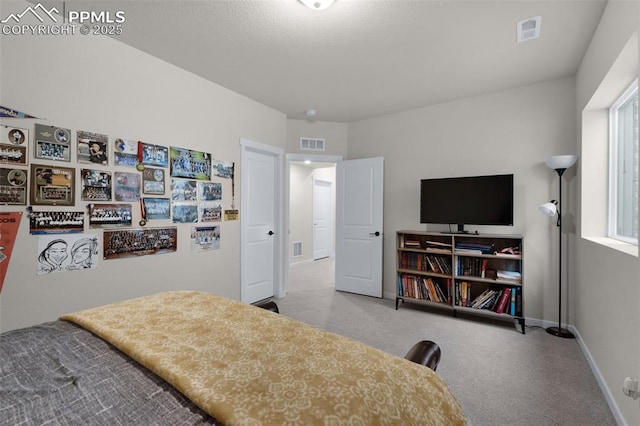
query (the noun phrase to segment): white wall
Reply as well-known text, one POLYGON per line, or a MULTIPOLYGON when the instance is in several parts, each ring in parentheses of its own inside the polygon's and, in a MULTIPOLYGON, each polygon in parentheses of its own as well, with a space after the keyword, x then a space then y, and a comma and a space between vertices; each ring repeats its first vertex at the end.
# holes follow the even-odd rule
POLYGON ((287 153, 298 153, 328 155, 337 155, 346 156, 347 151, 348 127, 348 123, 338 123, 319 121, 287 119, 287 153), (300 137, 319 138, 325 139, 326 150, 321 152, 307 151, 300 150, 300 137))
MULTIPOLYGON (((426 230, 419 222, 419 183, 421 178, 445 177, 508 173, 515 174, 515 223, 513 227, 467 227, 482 233, 519 233, 525 236, 524 287, 525 317, 557 322, 557 229, 554 221, 538 213, 537 206, 557 197, 558 176, 543 163, 546 156, 575 152, 575 95, 573 77, 548 82, 484 95, 353 123, 349 127, 349 158, 383 156, 385 160, 384 291, 386 298, 395 296, 396 231, 404 229, 426 230)), ((566 213, 575 215, 574 193, 571 188, 563 193, 566 213)), ((565 229, 570 233, 573 226, 570 219, 565 219, 565 229)), ((566 183, 573 179, 569 170, 565 175, 566 183)), ((464 208, 464 200, 460 200, 460 208, 464 208)))
MULTIPOLYGON (((627 398, 622 391, 622 383, 626 376, 640 377, 640 335, 638 331, 640 295, 640 260, 637 247, 625 248, 606 240, 606 213, 601 206, 606 203, 607 161, 607 129, 605 105, 606 91, 617 84, 619 92, 634 76, 620 68, 620 60, 627 61, 621 55, 631 39, 637 36, 640 25, 639 2, 610 1, 587 51, 576 77, 578 125, 578 149, 584 159, 580 169, 580 187, 579 236, 576 245, 578 259, 576 272, 578 283, 576 303, 575 325, 595 365, 597 378, 605 388, 605 394, 620 424, 640 425, 640 401, 627 398)), ((635 68, 632 72, 637 76, 638 46, 634 45, 635 68)))
POLYGON ((311 261, 313 257, 313 197, 312 178, 314 169, 301 164, 291 164, 290 171, 290 199, 289 244, 291 245, 297 241, 302 242, 303 250, 302 255, 298 257, 293 257, 293 248, 290 246, 290 263, 299 263, 311 261))
MULTIPOLYGON (((283 114, 107 37, 93 36, 2 36, 0 40, 0 104, 41 117, 42 120, 4 119, 1 123, 32 129, 35 122, 70 128, 75 136, 76 129, 107 133, 112 141, 117 136, 167 146, 176 146, 209 152, 217 159, 236 162, 236 177, 240 176, 240 136, 284 149, 286 145, 286 118, 283 114)), ((238 299, 240 292, 239 222, 221 222, 221 250, 203 253, 191 253, 189 245, 189 225, 178 225, 178 251, 174 253, 130 259, 100 261, 99 269, 37 276, 37 237, 29 235, 28 219, 24 216, 0 298, 0 330, 7 330, 56 319, 61 314, 128 298, 171 289, 190 289, 208 291, 238 299)), ((229 208, 231 200, 230 182, 223 187, 224 208, 229 208)), ((76 207, 65 210, 85 210, 87 203, 80 201, 78 188, 76 207)), ((0 211, 25 211, 23 206, 1 206, 0 211)), ((240 182, 236 179, 236 205, 242 214, 239 192, 240 182)), ((27 3, 13 2, 12 9, 23 10, 27 3)), ((134 204, 134 223, 138 223, 139 211, 134 204)), ((1 17, 8 10, 6 6, 0 9, 1 17)), ((64 165, 80 168, 76 163, 64 165)), ((146 226, 156 226, 155 221, 146 226)))

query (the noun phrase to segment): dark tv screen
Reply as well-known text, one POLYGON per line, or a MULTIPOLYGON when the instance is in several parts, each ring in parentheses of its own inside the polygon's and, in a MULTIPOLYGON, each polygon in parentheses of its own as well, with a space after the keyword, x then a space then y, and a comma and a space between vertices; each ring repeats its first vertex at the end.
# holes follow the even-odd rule
POLYGON ((461 232, 465 224, 472 225, 499 225, 508 226, 513 225, 513 205, 514 201, 513 180, 513 174, 430 179, 421 179, 420 222, 428 224, 457 224, 461 232))

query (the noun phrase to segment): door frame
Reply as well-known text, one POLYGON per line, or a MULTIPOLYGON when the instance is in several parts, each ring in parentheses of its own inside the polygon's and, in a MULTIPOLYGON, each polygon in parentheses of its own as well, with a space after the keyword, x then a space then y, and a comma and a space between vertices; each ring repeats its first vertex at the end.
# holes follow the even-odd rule
POLYGON ((245 301, 246 285, 245 280, 247 268, 251 266, 247 264, 244 237, 247 225, 242 210, 248 206, 248 179, 246 175, 246 169, 241 165, 246 164, 248 152, 252 152, 275 157, 274 186, 275 193, 274 230, 275 234, 274 239, 274 296, 278 298, 284 297, 284 286, 279 284, 283 275, 283 232, 285 228, 283 224, 283 217, 284 195, 282 189, 284 154, 283 149, 241 137, 240 142, 241 153, 240 158, 240 209, 240 301, 245 301))
POLYGON ((289 289, 290 247, 291 242, 290 239, 290 169, 292 161, 303 161, 308 160, 312 162, 323 162, 336 164, 344 159, 342 155, 301 154, 286 154, 284 196, 285 201, 284 206, 284 220, 286 233, 283 258, 285 267, 283 277, 283 292, 281 297, 285 296, 289 289))

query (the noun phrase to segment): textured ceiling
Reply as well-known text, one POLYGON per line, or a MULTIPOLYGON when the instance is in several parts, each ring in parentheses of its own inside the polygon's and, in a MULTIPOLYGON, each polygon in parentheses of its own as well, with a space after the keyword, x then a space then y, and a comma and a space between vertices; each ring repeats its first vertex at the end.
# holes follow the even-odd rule
POLYGON ((590 41, 606 4, 605 0, 468 0, 339 0, 326 11, 311 11, 295 0, 239 0, 183 1, 67 1, 67 9, 91 6, 93 10, 123 10, 127 14, 122 34, 114 38, 287 114, 289 118, 305 118, 305 110, 317 109, 315 120, 349 122, 508 88, 574 75, 590 41), (521 43, 516 43, 516 22, 541 15, 541 38, 521 43))

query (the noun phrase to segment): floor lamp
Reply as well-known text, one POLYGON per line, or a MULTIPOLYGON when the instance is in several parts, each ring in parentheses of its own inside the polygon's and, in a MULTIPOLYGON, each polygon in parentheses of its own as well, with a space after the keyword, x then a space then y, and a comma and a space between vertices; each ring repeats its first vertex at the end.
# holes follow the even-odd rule
POLYGON ((557 221, 557 225, 559 232, 559 263, 558 268, 559 272, 558 289, 558 327, 548 327, 545 331, 555 336, 566 338, 576 338, 568 329, 562 327, 561 317, 562 313, 562 213, 562 176, 566 169, 574 165, 577 160, 577 156, 573 155, 560 155, 546 158, 545 161, 546 165, 557 172, 559 179, 559 195, 558 202, 553 200, 540 206, 539 209, 544 215, 551 216, 558 215, 557 221))

